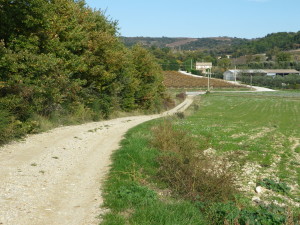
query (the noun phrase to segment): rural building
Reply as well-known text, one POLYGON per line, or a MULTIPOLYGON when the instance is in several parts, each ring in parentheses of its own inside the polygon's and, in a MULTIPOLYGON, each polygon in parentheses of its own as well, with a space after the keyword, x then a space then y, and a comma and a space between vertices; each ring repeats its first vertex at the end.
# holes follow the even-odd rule
POLYGON ((208 73, 207 72, 207 69, 210 69, 211 71, 212 66, 212 62, 196 62, 196 70, 198 70, 202 72, 204 74, 208 73))
MULTIPOLYGON (((232 55, 225 55, 227 59, 231 59, 232 57, 232 55)), ((218 56, 217 59, 222 59, 222 56, 218 56)))
POLYGON ((223 79, 226 80, 230 81, 234 81, 236 77, 237 77, 241 74, 251 74, 256 75, 258 74, 266 76, 274 76, 279 75, 284 76, 290 74, 296 74, 300 75, 300 72, 296 70, 292 69, 250 69, 246 70, 229 70, 224 72, 223 75, 223 79))
POLYGON ((263 70, 265 71, 267 76, 274 76, 279 75, 283 76, 291 74, 296 74, 300 75, 300 72, 296 70, 292 69, 267 69, 263 70))

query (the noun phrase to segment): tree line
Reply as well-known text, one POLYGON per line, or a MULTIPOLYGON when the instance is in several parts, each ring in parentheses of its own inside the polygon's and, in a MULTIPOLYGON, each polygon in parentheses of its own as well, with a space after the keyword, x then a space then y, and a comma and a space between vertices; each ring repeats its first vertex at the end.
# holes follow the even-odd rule
POLYGON ((153 111, 160 109, 164 93, 163 78, 160 65, 156 61, 153 55, 147 50, 138 45, 127 49, 120 40, 117 22, 110 19, 100 10, 93 10, 87 6, 84 0, 0 0, 0 15, 1 19, 0 32, 0 143, 12 137, 35 131, 39 124, 37 118, 56 119, 73 117, 77 120, 107 118, 115 111, 127 111, 138 110, 153 111))
POLYGON ((253 85, 258 86, 262 86, 271 88, 282 89, 300 89, 300 76, 296 74, 291 74, 283 76, 278 75, 273 77, 271 76, 263 76, 260 74, 255 74, 252 76, 248 74, 242 74, 242 76, 238 77, 238 81, 239 80, 244 83, 253 85))

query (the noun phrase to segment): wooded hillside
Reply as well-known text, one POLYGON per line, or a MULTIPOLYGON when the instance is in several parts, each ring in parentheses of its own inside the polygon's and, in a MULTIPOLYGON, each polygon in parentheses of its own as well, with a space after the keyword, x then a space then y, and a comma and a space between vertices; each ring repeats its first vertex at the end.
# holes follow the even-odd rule
POLYGON ((147 37, 122 37, 122 40, 126 46, 131 46, 135 44, 139 43, 146 47, 153 47, 164 48, 169 47, 178 50, 186 50, 190 51, 201 50, 206 50, 214 52, 218 54, 224 54, 231 53, 234 46, 241 44, 249 43, 247 42, 250 40, 238 38, 222 37, 200 38, 173 38, 163 37, 159 38, 147 37))
POLYGON ((153 46, 161 48, 170 47, 174 48, 177 50, 189 50, 193 51, 198 50, 204 50, 212 53, 221 55, 224 54, 233 54, 234 56, 238 56, 250 54, 254 54, 265 53, 271 51, 275 48, 279 50, 284 51, 300 48, 300 31, 298 32, 281 32, 269 34, 264 37, 260 38, 252 39, 247 39, 227 37, 194 38, 173 38, 163 37, 159 38, 141 37, 121 37, 126 46, 131 46, 137 43, 140 43, 145 46, 149 47, 153 46), (180 45, 176 43, 181 43, 180 45))

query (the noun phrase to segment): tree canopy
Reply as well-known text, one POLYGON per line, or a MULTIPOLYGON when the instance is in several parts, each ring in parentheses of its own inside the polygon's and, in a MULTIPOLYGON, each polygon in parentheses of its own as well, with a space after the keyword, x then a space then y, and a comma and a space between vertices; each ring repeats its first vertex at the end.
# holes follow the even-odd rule
POLYGON ((137 109, 148 110, 154 110, 159 107, 163 95, 162 76, 160 67, 153 56, 146 50, 138 46, 128 50, 120 40, 118 32, 117 22, 110 20, 101 10, 93 10, 87 6, 83 0, 0 0, 0 14, 1 20, 0 37, 0 109, 12 127, 16 124, 30 124, 34 114, 49 117, 54 114, 64 115, 73 114, 88 114, 91 118, 108 117, 114 110, 122 110, 129 111, 137 109))

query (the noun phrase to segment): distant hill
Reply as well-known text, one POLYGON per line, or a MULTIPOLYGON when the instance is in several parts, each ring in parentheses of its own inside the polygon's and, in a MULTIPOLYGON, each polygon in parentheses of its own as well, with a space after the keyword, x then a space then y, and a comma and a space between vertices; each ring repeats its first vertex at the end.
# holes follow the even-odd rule
POLYGON ((282 51, 287 51, 296 49, 300 49, 300 31, 298 32, 283 32, 273 33, 269 34, 264 37, 255 39, 247 39, 227 37, 219 37, 197 38, 177 37, 179 38, 159 37, 120 37, 126 46, 131 46, 135 44, 140 43, 146 47, 150 47, 154 46, 159 48, 163 48, 167 47, 178 50, 188 50, 192 51, 197 50, 205 50, 219 54, 231 54, 236 53, 237 55, 258 54, 265 53, 275 48, 282 51))
POLYGON ((142 44, 144 46, 148 47, 155 46, 161 48, 167 47, 168 44, 171 44, 176 42, 185 40, 190 38, 178 38, 160 37, 121 37, 122 42, 123 41, 126 46, 130 47, 138 43, 142 44))
POLYGON ((181 39, 177 41, 173 42, 169 44, 166 44, 166 47, 174 48, 186 45, 186 44, 199 40, 196 38, 188 38, 184 39, 181 39))
POLYGON ((217 53, 222 54, 228 54, 232 53, 233 46, 249 43, 251 41, 247 39, 234 38, 226 37, 212 37, 210 38, 199 38, 195 41, 187 43, 181 46, 182 51, 183 50, 207 50, 214 51, 217 53))
POLYGON ((226 37, 220 37, 198 38, 190 38, 180 37, 176 38, 162 37, 121 37, 125 45, 129 47, 138 43, 142 44, 143 46, 150 47, 154 46, 156 47, 163 48, 167 47, 180 50, 212 50, 221 51, 225 53, 230 52, 231 46, 239 44, 244 44, 250 41, 245 39, 226 37))

